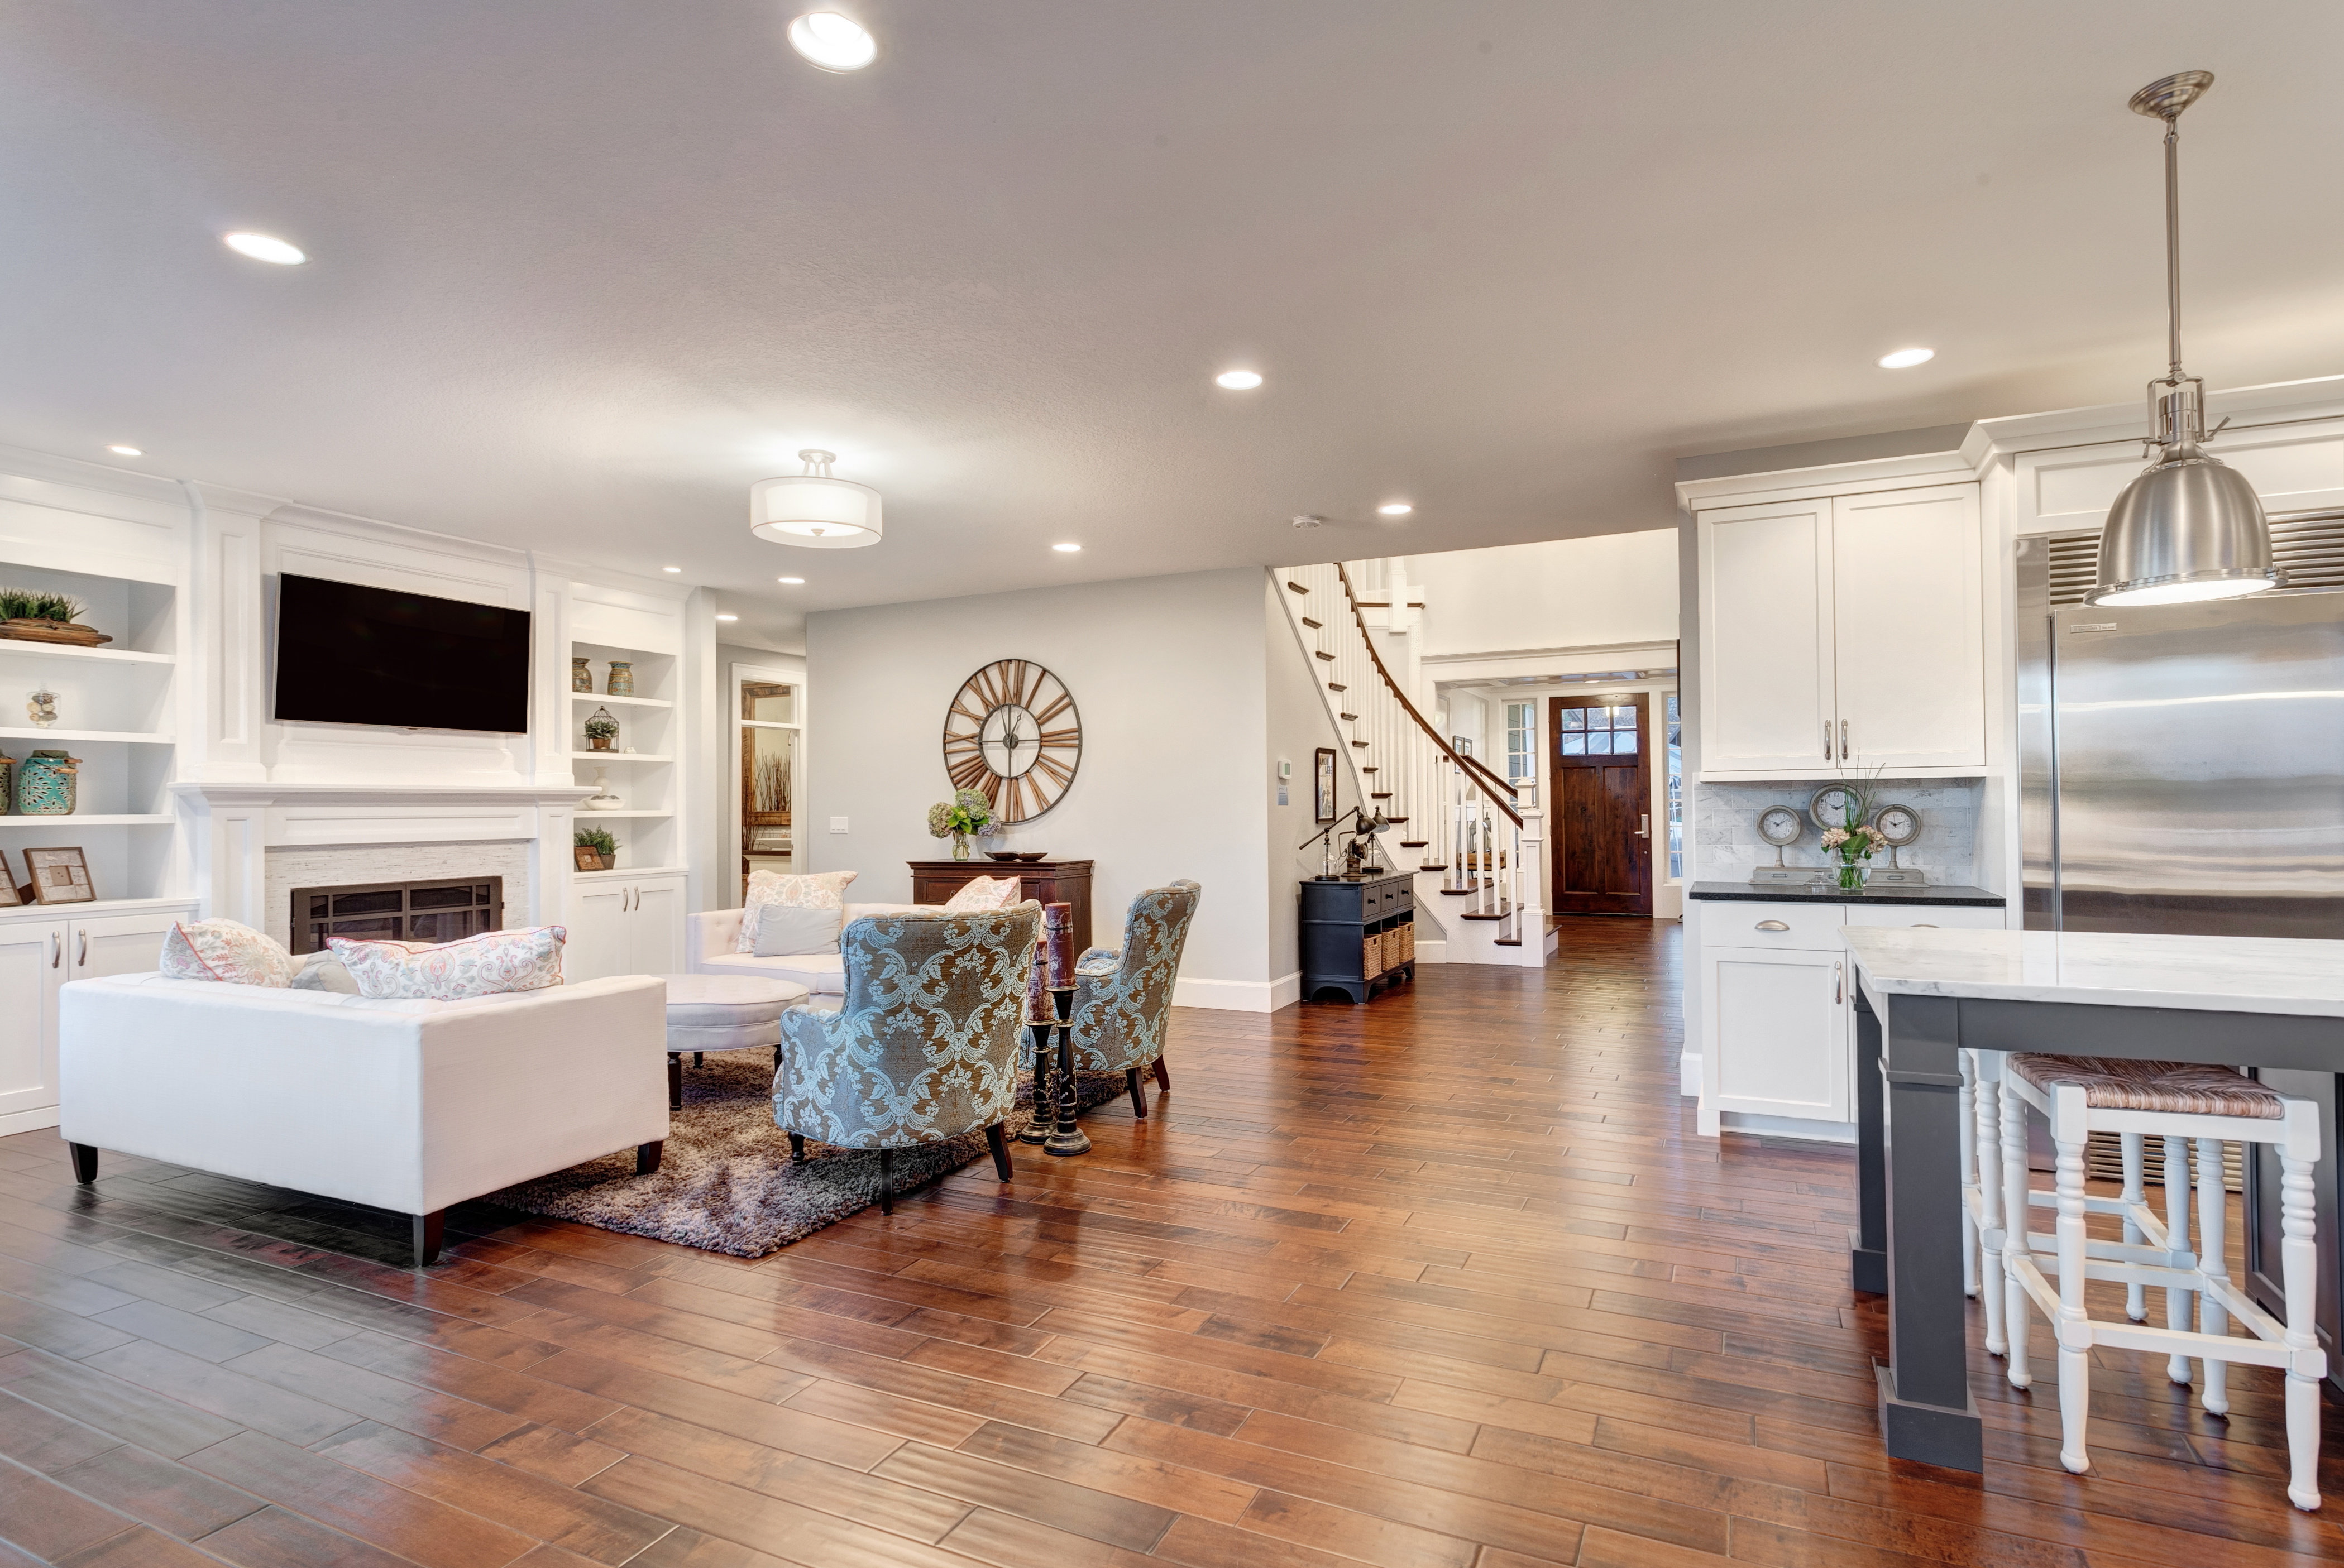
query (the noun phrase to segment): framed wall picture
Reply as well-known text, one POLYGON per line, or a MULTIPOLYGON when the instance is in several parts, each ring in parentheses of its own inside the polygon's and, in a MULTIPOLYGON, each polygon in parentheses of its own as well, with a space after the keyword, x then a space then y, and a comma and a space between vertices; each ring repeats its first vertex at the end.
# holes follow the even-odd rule
POLYGON ((1320 823, 1333 822, 1337 818, 1337 782, 1336 767, 1338 753, 1332 749, 1319 748, 1314 752, 1314 819, 1320 823))
POLYGON ((96 895, 82 848, 75 848, 29 849, 24 851, 36 903, 45 905, 95 902, 96 895))
POLYGON ((573 848, 573 858, 576 869, 582 871, 595 871, 602 869, 600 850, 590 845, 578 845, 573 848))
POLYGON ((24 902, 5 849, 0 851, 0 908, 17 907, 24 902))

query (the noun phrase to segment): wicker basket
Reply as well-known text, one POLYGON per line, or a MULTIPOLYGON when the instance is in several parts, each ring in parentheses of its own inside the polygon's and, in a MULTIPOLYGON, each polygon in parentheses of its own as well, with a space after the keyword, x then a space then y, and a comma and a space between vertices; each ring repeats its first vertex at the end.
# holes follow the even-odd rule
POLYGON ((1414 963, 1416 942, 1412 921, 1405 921, 1393 929, 1400 940, 1400 962, 1414 963))
POLYGON ((1386 970, 1397 970, 1404 962, 1401 931, 1398 927, 1390 927, 1381 933, 1381 952, 1383 966, 1386 970))
POLYGON ((1382 939, 1380 935, 1369 935, 1363 940, 1363 980, 1372 980, 1379 977, 1383 971, 1384 966, 1382 959, 1382 939))

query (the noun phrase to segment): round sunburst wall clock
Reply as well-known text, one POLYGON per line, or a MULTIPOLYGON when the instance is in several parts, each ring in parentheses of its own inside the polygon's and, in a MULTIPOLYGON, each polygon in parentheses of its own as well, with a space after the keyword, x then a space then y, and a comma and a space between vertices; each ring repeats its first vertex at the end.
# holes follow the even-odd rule
POLYGON ((979 668, 964 683, 948 709, 942 739, 945 764, 955 788, 979 790, 992 804, 996 818, 1006 824, 1031 821, 1062 800, 1078 769, 1083 743, 1079 718, 1073 698, 1062 681, 1041 665, 1022 659, 1002 659, 979 668))

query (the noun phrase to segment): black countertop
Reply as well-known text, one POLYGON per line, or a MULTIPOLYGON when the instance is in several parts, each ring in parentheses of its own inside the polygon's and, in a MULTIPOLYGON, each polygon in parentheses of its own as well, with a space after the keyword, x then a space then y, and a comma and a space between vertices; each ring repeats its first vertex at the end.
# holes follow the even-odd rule
POLYGON ((1979 888, 1957 885, 1885 888, 1848 890, 1827 884, 1755 884, 1742 882, 1694 882, 1686 887, 1687 899, 1722 901, 1872 904, 1875 905, 2005 907, 2006 898, 1979 888))

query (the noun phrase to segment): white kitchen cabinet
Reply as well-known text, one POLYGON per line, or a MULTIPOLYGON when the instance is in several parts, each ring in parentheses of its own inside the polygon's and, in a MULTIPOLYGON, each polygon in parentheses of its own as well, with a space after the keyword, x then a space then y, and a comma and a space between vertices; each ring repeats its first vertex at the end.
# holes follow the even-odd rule
POLYGON ((116 974, 150 972, 158 968, 162 944, 176 921, 194 917, 195 905, 177 901, 146 904, 133 910, 67 918, 67 906, 41 907, 0 921, 0 1017, 7 1022, 0 1030, 0 1135, 56 1124, 59 1100, 57 1061, 58 989, 66 982, 116 974))
POLYGON ((575 879, 563 962, 564 979, 572 982, 629 974, 668 974, 683 970, 685 873, 678 871, 585 873, 575 879))
POLYGON ((1723 1113, 1814 1121, 1820 1136, 1844 1139, 1852 1120, 1855 973, 1839 932, 1842 926, 2002 930, 2007 911, 1998 907, 1694 900, 1689 912, 1702 986, 1700 1125, 1704 1136, 1716 1132, 1723 1113))
POLYGON ((1828 769, 1884 767, 1901 775, 1981 769, 1985 759, 1985 626, 1977 486, 1958 484, 1703 510, 1698 524, 1702 778, 1751 779, 1811 776, 1828 769))
POLYGON ((1703 960, 1707 998, 1705 1059, 1716 1061, 1716 1089, 1708 1110, 1836 1122, 1852 1121, 1848 1067, 1846 964, 1844 953, 1819 949, 1704 948, 1703 960))

